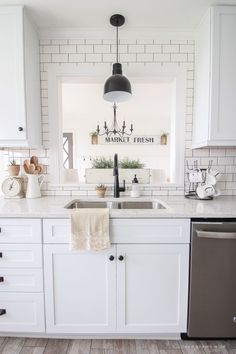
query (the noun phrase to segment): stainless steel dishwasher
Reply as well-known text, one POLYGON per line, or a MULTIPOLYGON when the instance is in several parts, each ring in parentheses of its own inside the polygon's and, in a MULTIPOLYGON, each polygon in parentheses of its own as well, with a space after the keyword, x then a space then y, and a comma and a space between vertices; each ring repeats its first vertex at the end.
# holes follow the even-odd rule
POLYGON ((190 286, 187 336, 190 338, 236 338, 236 220, 220 222, 205 219, 201 221, 192 222, 190 269, 190 286))

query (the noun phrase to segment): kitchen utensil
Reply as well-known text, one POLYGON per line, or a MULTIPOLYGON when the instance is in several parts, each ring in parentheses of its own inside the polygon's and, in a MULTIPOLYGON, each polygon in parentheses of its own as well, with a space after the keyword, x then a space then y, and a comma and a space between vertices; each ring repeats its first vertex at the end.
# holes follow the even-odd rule
POLYGON ((28 174, 27 173, 28 182, 26 196, 26 198, 37 198, 41 197, 41 193, 40 189, 44 180, 45 176, 44 175, 28 174))
POLYGON ((32 156, 30 160, 30 163, 35 165, 36 167, 38 164, 38 157, 36 156, 32 156))
POLYGON ((29 174, 33 174, 35 170, 35 165, 31 163, 28 168, 29 174))

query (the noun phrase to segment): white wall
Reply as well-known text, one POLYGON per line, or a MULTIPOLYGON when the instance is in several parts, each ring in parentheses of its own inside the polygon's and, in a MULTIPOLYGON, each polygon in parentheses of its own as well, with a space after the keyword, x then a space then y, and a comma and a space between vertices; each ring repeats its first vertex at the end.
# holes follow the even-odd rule
MULTIPOLYGON (((86 80, 82 83, 62 83, 62 105, 63 127, 64 132, 74 132, 75 155, 76 153, 75 165, 79 170, 80 180, 83 180, 84 168, 91 166, 90 159, 101 156, 113 157, 115 152, 119 154, 119 158, 127 157, 135 159, 139 158, 141 162, 145 164, 145 167, 153 169, 164 169, 167 177, 169 177, 170 169, 170 143, 166 146, 156 145, 92 145, 91 140, 90 133, 96 130, 97 124, 99 124, 102 131, 105 119, 109 127, 112 123, 113 119, 113 110, 112 103, 107 102, 102 99, 103 89, 103 83, 87 83, 86 80)), ((117 110, 117 119, 120 126, 125 119, 128 130, 132 122, 134 129, 133 135, 160 135, 162 131, 170 133, 171 112, 173 101, 173 88, 174 82, 151 82, 147 79, 139 80, 132 79, 132 86, 133 94, 131 100, 119 104, 117 110)))

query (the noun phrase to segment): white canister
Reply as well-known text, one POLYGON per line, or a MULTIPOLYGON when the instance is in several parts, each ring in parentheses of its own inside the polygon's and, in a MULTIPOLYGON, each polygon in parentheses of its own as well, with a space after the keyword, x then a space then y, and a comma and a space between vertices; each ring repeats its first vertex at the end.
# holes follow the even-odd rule
POLYGON ((28 181, 27 187, 26 198, 40 198, 41 196, 41 191, 40 189, 44 180, 45 176, 44 175, 30 174, 26 174, 28 181))

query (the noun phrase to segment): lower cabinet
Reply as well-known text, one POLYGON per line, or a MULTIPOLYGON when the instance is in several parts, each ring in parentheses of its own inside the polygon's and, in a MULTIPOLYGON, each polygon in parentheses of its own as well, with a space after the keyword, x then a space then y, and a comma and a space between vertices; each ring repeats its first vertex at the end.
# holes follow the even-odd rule
POLYGON ((188 277, 189 246, 184 244, 151 244, 147 245, 143 244, 128 244, 124 245, 117 245, 117 254, 118 258, 117 269, 117 328, 120 333, 179 333, 186 330, 187 317, 188 277))
POLYGON ((83 253, 71 252, 68 245, 45 245, 44 249, 45 285, 46 323, 47 333, 105 333, 114 332, 116 327, 116 277, 115 246, 108 251, 83 253))
POLYGON ((46 315, 46 325, 48 333, 153 333, 178 333, 186 330, 187 316, 188 269, 189 248, 188 244, 122 244, 114 245, 109 251, 94 253, 74 253, 69 250, 68 245, 46 244, 44 248, 46 315))

